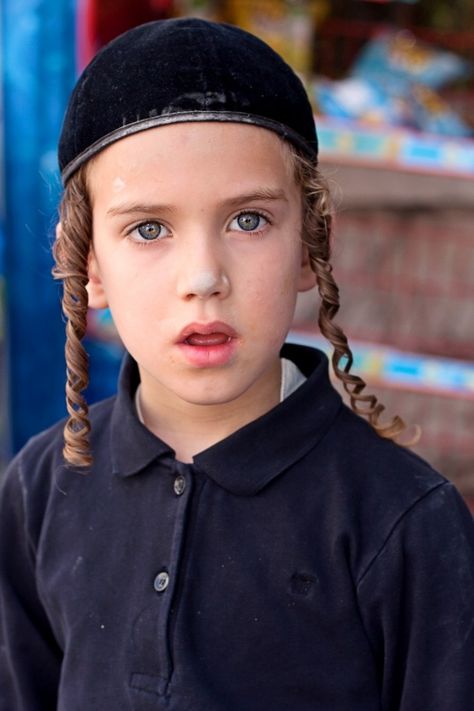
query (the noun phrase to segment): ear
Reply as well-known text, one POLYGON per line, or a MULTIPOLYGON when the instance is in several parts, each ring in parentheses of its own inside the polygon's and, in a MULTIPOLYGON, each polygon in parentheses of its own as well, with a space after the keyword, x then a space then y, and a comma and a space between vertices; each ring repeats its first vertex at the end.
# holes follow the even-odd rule
POLYGON ((298 284, 298 291, 301 292, 307 291, 313 288, 316 284, 316 276, 311 267, 308 250, 307 246, 303 244, 299 279, 298 284))
POLYGON ((89 280, 86 287, 89 299, 89 307, 95 309, 103 309, 108 307, 108 303, 105 292, 104 286, 102 280, 100 268, 92 244, 91 246, 88 259, 88 274, 89 280))

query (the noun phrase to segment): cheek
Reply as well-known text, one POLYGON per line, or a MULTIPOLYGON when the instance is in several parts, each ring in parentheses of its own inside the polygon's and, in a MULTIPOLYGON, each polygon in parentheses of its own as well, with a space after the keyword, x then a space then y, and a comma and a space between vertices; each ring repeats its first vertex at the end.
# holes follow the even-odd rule
POLYGON ((128 303, 130 308, 144 307, 156 300, 156 296, 163 287, 163 274, 157 275, 157 269, 150 269, 150 257, 146 255, 132 258, 124 250, 123 254, 117 254, 112 258, 109 254, 105 261, 106 269, 102 271, 104 286, 111 301, 119 303, 128 303))
POLYGON ((256 328, 260 328, 271 333, 276 331, 275 336, 279 339, 279 333, 287 328, 292 319, 296 301, 299 270, 299 261, 292 252, 273 256, 272 261, 267 261, 264 268, 256 269, 252 275, 248 275, 248 279, 244 283, 244 289, 245 297, 251 319, 256 328))
POLYGON ((291 244, 287 249, 281 249, 274 253, 267 259, 263 268, 258 268, 255 272, 255 288, 275 301, 277 299, 283 302, 287 299, 291 301, 295 291, 297 291, 301 257, 291 244))
POLYGON ((137 265, 131 265, 125 266, 117 260, 107 266, 111 267, 103 275, 103 282, 109 306, 114 322, 123 341, 127 346, 130 339, 141 339, 162 320, 164 315, 161 305, 166 302, 163 298, 163 280, 153 278, 137 265))

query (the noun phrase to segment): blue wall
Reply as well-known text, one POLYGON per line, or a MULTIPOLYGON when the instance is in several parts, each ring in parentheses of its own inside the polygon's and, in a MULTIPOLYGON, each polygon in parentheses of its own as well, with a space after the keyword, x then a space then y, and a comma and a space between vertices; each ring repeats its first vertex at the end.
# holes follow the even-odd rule
POLYGON ((60 293, 50 274, 52 263, 50 250, 60 189, 56 157, 56 146, 65 105, 75 79, 75 0, 3 0, 1 5, 4 124, 4 220, 5 243, 4 264, 7 283, 7 338, 9 415, 11 434, 10 451, 16 451, 28 437, 64 415, 64 327, 60 313, 60 293))

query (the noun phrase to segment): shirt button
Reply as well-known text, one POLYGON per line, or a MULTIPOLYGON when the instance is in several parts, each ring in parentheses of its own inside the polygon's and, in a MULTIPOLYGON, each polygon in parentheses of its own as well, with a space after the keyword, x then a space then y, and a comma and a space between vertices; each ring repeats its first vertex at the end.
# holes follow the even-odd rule
POLYGON ((167 587, 169 583, 169 574, 163 570, 162 572, 158 573, 154 581, 154 588, 156 592, 163 592, 167 587))
POLYGON ((174 482, 174 486, 173 486, 175 494, 178 496, 182 495, 185 489, 186 485, 186 481, 184 476, 183 475, 179 475, 175 478, 174 482))

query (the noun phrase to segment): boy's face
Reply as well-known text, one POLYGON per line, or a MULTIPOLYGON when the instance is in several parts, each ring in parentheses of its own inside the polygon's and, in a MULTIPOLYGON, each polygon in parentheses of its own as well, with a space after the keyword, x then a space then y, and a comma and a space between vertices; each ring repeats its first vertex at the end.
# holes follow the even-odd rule
POLYGON ((122 341, 139 365, 144 396, 166 406, 187 403, 206 405, 233 403, 241 398, 256 397, 279 383, 279 352, 292 321, 297 293, 313 287, 314 279, 301 244, 301 193, 295 183, 287 148, 274 133, 254 126, 208 122, 171 125, 141 132, 118 141, 100 153, 90 166, 89 181, 93 210, 93 241, 89 269, 89 303, 94 309, 109 306, 122 341))

